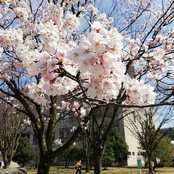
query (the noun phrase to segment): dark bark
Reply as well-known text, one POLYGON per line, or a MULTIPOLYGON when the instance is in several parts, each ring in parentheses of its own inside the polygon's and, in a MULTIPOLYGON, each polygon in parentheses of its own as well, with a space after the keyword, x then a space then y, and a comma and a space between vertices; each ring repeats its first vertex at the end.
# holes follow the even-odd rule
POLYGON ((101 174, 102 164, 103 152, 103 148, 99 145, 97 145, 94 150, 94 174, 101 174))
POLYGON ((85 150, 85 155, 86 167, 85 171, 86 169, 86 173, 90 173, 91 165, 91 156, 92 146, 92 142, 91 138, 92 140, 91 133, 91 129, 89 129, 89 131, 84 132, 85 137, 84 135, 83 138, 82 142, 83 140, 83 146, 85 147, 83 147, 85 150))
POLYGON ((157 160, 155 156, 154 161, 153 171, 155 172, 155 170, 158 164, 157 165, 157 160))
POLYGON ((8 158, 6 151, 3 151, 1 152, 2 154, 4 164, 3 168, 5 169, 9 168, 11 160, 9 159, 8 158))
POLYGON ((37 170, 37 174, 49 174, 49 170, 52 163, 54 159, 54 157, 52 155, 52 149, 51 151, 50 147, 48 149, 48 145, 49 146, 51 146, 52 141, 47 141, 46 136, 46 135, 43 130, 45 129, 41 128, 40 128, 38 132, 35 132, 35 133, 37 136, 39 152, 39 161, 37 170))
POLYGON ((90 154, 88 153, 86 153, 86 173, 90 173, 90 167, 91 169, 90 162, 90 154))
POLYGON ((42 156, 40 159, 38 167, 37 174, 49 174, 49 171, 51 164, 49 160, 49 158, 48 160, 46 156, 42 156))
POLYGON ((93 141, 94 159, 94 174, 101 174, 101 172, 103 156, 105 149, 106 142, 110 132, 111 132, 113 125, 114 124, 119 113, 118 111, 119 107, 111 105, 109 105, 105 107, 96 108, 93 110, 94 114, 91 119, 91 124, 93 137, 93 141), (107 123, 109 124, 104 124, 106 123, 105 120, 109 121, 107 123), (94 112, 97 110, 99 112, 94 112), (97 114, 99 115, 94 115, 97 114), (100 118, 102 119, 97 119, 100 118))
POLYGON ((152 162, 152 154, 151 153, 147 153, 148 159, 148 171, 149 169, 148 173, 150 174, 153 174, 154 172, 152 162))

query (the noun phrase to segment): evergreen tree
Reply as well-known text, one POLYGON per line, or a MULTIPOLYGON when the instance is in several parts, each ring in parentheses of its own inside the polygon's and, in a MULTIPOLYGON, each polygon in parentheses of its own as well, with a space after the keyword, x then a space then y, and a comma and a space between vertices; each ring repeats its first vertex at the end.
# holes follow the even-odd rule
POLYGON ((160 142, 157 147, 156 152, 156 158, 160 160, 159 165, 162 166, 169 167, 167 166, 172 166, 172 157, 173 147, 171 143, 171 139, 169 137, 165 136, 160 142))
POLYGON ((113 129, 107 141, 105 151, 103 160, 103 164, 104 168, 108 168, 106 167, 111 166, 115 165, 118 166, 122 166, 127 158, 128 151, 128 147, 125 141, 118 131, 117 129, 113 129))

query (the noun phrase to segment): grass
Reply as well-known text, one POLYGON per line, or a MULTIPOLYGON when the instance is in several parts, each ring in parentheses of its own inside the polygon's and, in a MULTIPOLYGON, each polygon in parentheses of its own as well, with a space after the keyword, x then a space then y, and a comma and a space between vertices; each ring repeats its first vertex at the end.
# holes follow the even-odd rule
MULTIPOLYGON (((140 174, 139 170, 136 168, 108 168, 108 170, 102 170, 102 174, 140 174)), ((66 169, 61 167, 51 167, 50 172, 50 174, 75 174, 75 170, 74 168, 70 168, 66 169)), ((174 168, 157 168, 155 174, 174 174, 174 168)), ((27 169, 28 173, 29 174, 36 174, 36 170, 34 169, 27 169)), ((142 169, 141 174, 147 174, 148 172, 148 170, 146 169, 142 169)), ((85 170, 82 170, 82 174, 85 174, 85 170)), ((94 173, 92 169, 90 173, 91 174, 93 174, 94 173)))

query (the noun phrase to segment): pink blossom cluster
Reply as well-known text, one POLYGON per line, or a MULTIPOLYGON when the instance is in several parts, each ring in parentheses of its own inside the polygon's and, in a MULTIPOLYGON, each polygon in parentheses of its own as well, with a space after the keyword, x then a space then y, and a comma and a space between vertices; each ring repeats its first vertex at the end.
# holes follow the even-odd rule
POLYGON ((1 47, 5 47, 6 49, 13 50, 13 48, 14 48, 19 45, 23 43, 23 31, 21 29, 17 29, 9 28, 5 30, 1 30, 0 35, 0 45, 1 47))
POLYGON ((141 105, 146 105, 153 104, 155 101, 156 95, 158 94, 154 93, 154 88, 151 86, 146 84, 142 81, 139 81, 135 79, 129 79, 128 82, 125 87, 126 91, 126 93, 128 96, 126 99, 125 103, 131 105, 136 105, 138 100, 138 104, 141 105))
MULTIPOLYGON (((50 3, 48 3, 46 7, 41 7, 38 11, 38 17, 28 10, 29 7, 27 1, 19 1, 15 0, 12 4, 14 10, 13 11, 20 22, 14 27, 10 26, 5 29, 1 29, 0 34, 1 60, 9 50, 14 52, 12 58, 15 66, 25 68, 29 76, 35 76, 40 75, 40 81, 36 83, 35 81, 28 85, 29 93, 30 97, 40 104, 44 105, 48 104, 47 95, 53 95, 51 96, 67 94, 70 90, 71 92, 83 89, 88 98, 103 100, 107 102, 117 98, 121 88, 125 88, 127 97, 125 103, 130 104, 141 105, 153 103, 156 96, 151 86, 138 81, 137 79, 130 79, 128 74, 126 72, 126 65, 123 61, 123 36, 118 32, 116 28, 108 27, 112 20, 111 19, 107 20, 105 15, 98 15, 97 19, 90 24, 90 30, 75 39, 79 25, 79 18, 70 12, 68 10, 66 13, 64 7, 50 3), (78 78, 78 73, 80 74, 80 78, 78 78)), ((160 58, 161 55, 157 52, 152 54, 155 58, 151 62, 152 69, 157 63, 163 66, 164 62, 160 58)), ((85 112, 82 108, 81 112, 83 116, 85 112)), ((8 2, 6 8, 8 8, 11 2, 8 2)), ((95 8, 90 7, 93 11, 95 8)), ((134 47, 134 43, 132 43, 132 47, 134 47)))
POLYGON ((71 50, 69 57, 79 65, 79 69, 83 76, 89 78, 89 84, 87 93, 91 97, 101 99, 105 99, 108 101, 112 98, 116 98, 116 97, 121 86, 121 84, 124 80, 125 76, 125 65, 122 63, 120 58, 123 46, 122 41, 122 37, 120 33, 114 28, 109 30, 105 29, 100 22, 97 21, 92 24, 91 28, 91 32, 87 33, 86 35, 82 35, 77 46, 71 50))
POLYGON ((61 102, 60 106, 57 106, 57 108, 58 110, 67 111, 73 112, 74 115, 80 116, 81 119, 83 119, 83 118, 86 114, 90 107, 87 105, 82 103, 80 106, 79 102, 73 101, 74 102, 61 101, 61 102))
POLYGON ((130 60, 134 60, 134 69, 137 74, 143 74, 143 72, 147 71, 147 74, 148 78, 154 80, 159 79, 163 76, 169 72, 172 78, 174 77, 174 72, 173 67, 174 63, 173 58, 173 51, 172 51, 174 47, 173 44, 174 35, 173 34, 173 30, 171 30, 166 34, 168 35, 157 35, 155 39, 153 40, 151 39, 146 42, 142 47, 144 52, 141 58, 139 59, 135 59, 136 55, 137 55, 140 48, 141 44, 140 40, 136 39, 128 39, 128 45, 125 49, 125 51, 121 59, 125 61, 130 60))

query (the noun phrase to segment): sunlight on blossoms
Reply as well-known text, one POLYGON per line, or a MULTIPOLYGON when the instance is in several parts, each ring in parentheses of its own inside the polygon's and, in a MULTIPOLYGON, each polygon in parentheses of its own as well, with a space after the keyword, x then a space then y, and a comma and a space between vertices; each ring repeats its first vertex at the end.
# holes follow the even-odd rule
POLYGON ((154 87, 150 86, 151 85, 146 84, 142 81, 139 81, 135 79, 129 79, 127 84, 125 85, 126 93, 128 96, 126 100, 125 101, 126 104, 131 105, 144 105, 153 104, 155 102, 155 98, 157 94, 154 91, 154 87))
POLYGON ((89 77, 89 84, 87 94, 91 97, 100 99, 104 99, 108 101, 113 98, 117 98, 116 97, 123 81, 124 83, 125 75, 125 70, 126 70, 125 66, 121 61, 120 57, 121 57, 123 45, 122 40, 122 35, 114 28, 109 30, 105 29, 103 25, 99 21, 95 21, 92 25, 92 31, 86 34, 87 35, 82 35, 79 41, 79 43, 75 48, 71 50, 69 57, 71 59, 77 63, 79 67, 80 71, 84 77, 89 77))
MULTIPOLYGON (((21 1, 15 2, 8 2, 6 5, 7 10, 12 5, 13 10, 10 9, 12 16, 15 15, 18 20, 17 24, 1 30, 0 35, 0 54, 2 58, 4 50, 13 54, 7 55, 14 61, 14 65, 18 68, 24 68, 28 76, 35 77, 40 77, 36 81, 34 80, 27 86, 29 90, 29 96, 38 103, 44 105, 48 103, 46 96, 66 95, 68 93, 79 92, 79 94, 85 93, 87 98, 98 99, 107 102, 117 98, 121 88, 125 88, 127 97, 125 103, 130 104, 137 104, 141 105, 154 103, 156 95, 155 94, 152 87, 135 79, 130 79, 128 74, 126 72, 126 64, 122 61, 130 58, 123 54, 123 42, 124 38, 118 30, 112 27, 113 18, 107 18, 107 14, 101 14, 90 4, 87 6, 88 10, 97 18, 89 23, 90 30, 80 33, 79 30, 80 22, 82 19, 86 9, 83 11, 83 15, 79 17, 66 10, 68 6, 59 4, 47 3, 46 6, 40 7, 35 15, 32 14, 29 9, 29 4, 21 1)), ((150 61, 151 68, 154 68, 157 64, 165 66, 165 62, 161 58, 163 51, 157 51, 144 54, 144 60, 151 56, 156 57, 150 61)), ((130 40, 129 43, 132 50, 133 54, 137 52, 137 44, 135 40, 130 40)), ((86 113, 85 111, 82 107, 80 111, 82 118, 86 113)), ((68 5, 77 1, 67 1, 68 5)), ((0 78, 4 78, 8 71, 0 78)), ((139 61, 136 61, 139 67, 139 61)), ((144 65, 142 63, 142 71, 144 65)))

